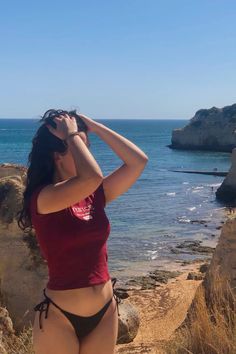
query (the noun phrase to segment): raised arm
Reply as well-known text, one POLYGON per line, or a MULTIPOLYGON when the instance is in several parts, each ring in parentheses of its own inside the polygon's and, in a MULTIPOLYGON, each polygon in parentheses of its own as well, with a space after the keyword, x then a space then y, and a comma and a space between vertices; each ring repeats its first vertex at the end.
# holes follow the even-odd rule
POLYGON ((51 133, 55 135, 62 140, 66 140, 68 147, 67 154, 72 155, 76 172, 75 175, 69 176, 61 181, 45 186, 40 192, 37 199, 37 211, 41 214, 45 214, 55 212, 66 208, 84 199, 95 191, 102 182, 103 178, 102 172, 96 160, 87 147, 80 135, 70 136, 68 139, 69 134, 77 131, 77 127, 75 119, 66 115, 53 120, 57 123, 57 129, 52 128, 51 126, 47 126, 51 133))
POLYGON ((106 204, 117 198, 119 196, 127 191, 136 181, 139 177, 143 171, 148 161, 148 157, 139 147, 129 140, 106 126, 98 122, 96 122, 88 117, 83 115, 80 115, 84 120, 86 124, 91 126, 91 130, 96 134, 106 143, 107 143, 116 154, 124 163, 107 176, 103 177, 103 186, 106 199, 106 204))

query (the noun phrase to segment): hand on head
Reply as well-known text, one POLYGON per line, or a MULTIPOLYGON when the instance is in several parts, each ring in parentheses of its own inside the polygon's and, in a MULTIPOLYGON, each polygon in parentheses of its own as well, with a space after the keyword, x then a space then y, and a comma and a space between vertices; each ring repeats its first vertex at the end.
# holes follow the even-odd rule
POLYGON ((53 134, 59 138, 65 140, 67 133, 76 132, 74 131, 83 132, 87 136, 89 132, 94 132, 98 123, 92 119, 84 115, 79 114, 75 111, 68 111, 51 109, 46 111, 41 120, 42 123, 42 120, 52 134, 53 134))
POLYGON ((61 114, 58 116, 53 118, 54 123, 55 121, 56 127, 57 128, 53 128, 50 124, 46 124, 46 125, 50 132, 62 140, 65 140, 70 133, 77 132, 78 130, 78 128, 76 120, 73 116, 69 116, 69 115, 65 113, 66 114, 61 114))

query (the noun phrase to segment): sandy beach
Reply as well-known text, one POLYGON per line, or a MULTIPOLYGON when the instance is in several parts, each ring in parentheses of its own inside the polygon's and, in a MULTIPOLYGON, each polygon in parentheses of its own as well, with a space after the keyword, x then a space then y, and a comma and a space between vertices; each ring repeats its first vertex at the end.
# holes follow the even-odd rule
MULTIPOLYGON (((203 280, 188 280, 187 277, 190 272, 199 272, 199 267, 206 262, 200 261, 188 265, 176 267, 176 270, 181 271, 182 274, 174 278, 168 279, 167 284, 162 284, 154 289, 140 290, 134 290, 128 291, 129 296, 128 300, 137 308, 140 318, 140 325, 137 336, 134 338, 133 342, 125 344, 118 344, 116 348, 116 353, 119 354, 123 353, 130 354, 147 353, 154 354, 165 353, 164 347, 166 342, 183 321, 193 298, 197 288, 202 281, 203 280)), ((174 270, 173 265, 171 270, 174 270)))
MULTIPOLYGON (((166 353, 165 349, 165 345, 174 333, 177 328, 181 325, 185 318, 190 305, 195 295, 196 290, 204 278, 205 273, 200 272, 200 267, 204 264, 209 264, 214 253, 212 252, 206 257, 199 254, 195 260, 187 262, 175 262, 163 264, 163 270, 181 273, 176 276, 168 278, 167 283, 158 283, 158 286, 152 289, 138 290, 135 289, 126 291, 129 295, 128 299, 135 307, 138 311, 140 318, 140 326, 137 335, 132 342, 125 344, 118 344, 116 348, 116 354, 137 354, 139 353, 162 354, 166 353), (188 275, 192 272, 199 276, 199 280, 192 279, 188 279, 188 275)), ((235 208, 232 212, 226 208, 223 213, 220 221, 221 225, 229 218, 235 217, 235 208)), ((216 239, 204 243, 205 247, 213 247, 213 252, 217 244, 221 232, 218 227, 218 235, 216 239)))

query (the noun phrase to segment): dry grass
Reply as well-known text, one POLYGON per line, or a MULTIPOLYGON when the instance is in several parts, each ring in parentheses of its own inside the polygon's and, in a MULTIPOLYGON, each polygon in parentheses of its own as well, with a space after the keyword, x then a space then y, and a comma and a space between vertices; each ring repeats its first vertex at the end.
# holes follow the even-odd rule
POLYGON ((220 277, 218 271, 215 270, 214 279, 208 292, 206 292, 202 282, 197 290, 196 295, 186 319, 181 327, 176 331, 171 339, 166 346, 166 354, 173 354, 236 354, 236 297, 227 279, 220 277))
POLYGON ((32 327, 28 327, 30 328, 24 330, 17 336, 13 337, 9 337, 3 338, 3 343, 4 347, 6 350, 7 354, 34 354, 32 343, 32 327))

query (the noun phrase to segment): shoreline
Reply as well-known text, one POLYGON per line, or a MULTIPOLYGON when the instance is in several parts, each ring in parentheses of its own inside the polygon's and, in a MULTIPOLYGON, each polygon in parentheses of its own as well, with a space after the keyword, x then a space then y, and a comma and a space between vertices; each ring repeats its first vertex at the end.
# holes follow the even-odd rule
MULTIPOLYGON (((137 309, 140 319, 140 323, 137 335, 132 342, 116 345, 116 354, 166 354, 165 345, 186 317, 187 313, 198 287, 204 279, 207 268, 211 261, 213 253, 208 255, 208 259, 201 258, 200 253, 195 260, 183 262, 181 261, 170 263, 166 262, 166 268, 168 263, 168 270, 158 268, 156 272, 166 272, 167 278, 162 281, 156 281, 155 284, 148 274, 142 276, 151 279, 149 286, 142 288, 142 277, 134 276, 132 286, 121 287, 117 289, 122 295, 122 290, 129 296, 121 301, 128 301, 137 309), (175 275, 174 272, 181 272, 175 275), (168 277, 172 273, 173 276, 168 277)), ((231 217, 231 211, 224 207, 224 212, 222 216, 221 224, 231 217)), ((215 249, 219 238, 215 239, 215 249)))
MULTIPOLYGON (((185 240, 180 240, 177 245, 173 246, 172 251, 173 253, 168 257, 157 258, 156 260, 133 262, 123 270, 110 271, 112 277, 117 277, 117 287, 125 287, 127 282, 142 278, 140 277, 146 278, 150 277, 150 273, 154 272, 179 271, 184 271, 186 265, 208 262, 211 258, 219 239, 222 226, 230 215, 228 210, 225 206, 212 220, 214 223, 214 227, 208 228, 213 232, 214 230, 214 236, 212 233, 212 238, 203 234, 199 237, 196 231, 196 238, 185 240), (219 216, 218 225, 214 222, 217 216, 219 216)), ((200 224, 203 224, 203 220, 194 220, 200 224)))

